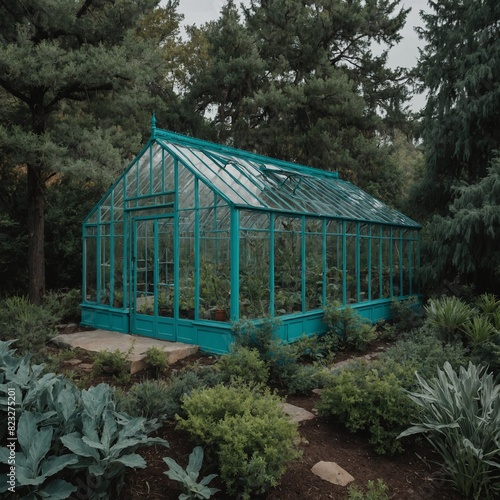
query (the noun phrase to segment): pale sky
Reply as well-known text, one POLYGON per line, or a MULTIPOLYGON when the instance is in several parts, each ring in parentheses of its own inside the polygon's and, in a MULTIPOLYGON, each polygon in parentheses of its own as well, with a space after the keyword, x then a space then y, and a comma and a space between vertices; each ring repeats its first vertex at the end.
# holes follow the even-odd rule
MULTIPOLYGON (((418 46, 422 43, 419 39, 413 28, 422 24, 418 11, 427 9, 427 0, 406 0, 401 4, 406 8, 411 7, 411 10, 407 17, 406 24, 402 32, 403 40, 395 47, 391 51, 389 57, 389 62, 392 66, 409 67, 415 67, 418 56, 418 46)), ((188 25, 195 24, 199 25, 211 20, 218 19, 221 8, 225 4, 224 0, 181 0, 178 11, 184 15, 184 24, 188 25)), ((415 111, 422 107, 425 103, 425 96, 417 96, 413 99, 412 106, 415 111)), ((248 0, 242 3, 249 4, 248 0)), ((237 1, 238 5, 242 1, 237 1)))

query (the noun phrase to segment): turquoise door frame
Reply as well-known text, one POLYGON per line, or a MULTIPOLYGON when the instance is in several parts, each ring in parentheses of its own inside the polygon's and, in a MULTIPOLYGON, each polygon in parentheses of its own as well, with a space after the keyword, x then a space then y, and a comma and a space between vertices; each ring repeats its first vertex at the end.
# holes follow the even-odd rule
POLYGON ((174 215, 161 216, 146 216, 133 218, 132 223, 133 250, 132 261, 132 289, 130 309, 130 328, 132 333, 165 340, 177 341, 177 311, 174 307, 174 299, 177 286, 175 269, 176 261, 174 253, 174 215))

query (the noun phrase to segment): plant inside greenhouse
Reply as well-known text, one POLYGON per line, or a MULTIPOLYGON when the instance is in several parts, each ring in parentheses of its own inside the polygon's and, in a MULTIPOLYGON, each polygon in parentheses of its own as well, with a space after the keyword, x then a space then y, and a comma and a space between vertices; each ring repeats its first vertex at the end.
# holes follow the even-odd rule
POLYGON ((389 316, 391 299, 407 297, 417 292, 414 282, 415 271, 419 264, 419 225, 401 213, 384 204, 352 184, 339 178, 338 174, 275 159, 158 129, 153 118, 151 139, 84 221, 84 261, 82 321, 89 326, 196 344, 209 351, 226 353, 231 343, 231 322, 269 317, 281 317, 282 325, 278 333, 283 341, 290 342, 306 334, 324 332, 323 311, 326 305, 334 301, 356 308, 361 315, 374 322, 389 316))

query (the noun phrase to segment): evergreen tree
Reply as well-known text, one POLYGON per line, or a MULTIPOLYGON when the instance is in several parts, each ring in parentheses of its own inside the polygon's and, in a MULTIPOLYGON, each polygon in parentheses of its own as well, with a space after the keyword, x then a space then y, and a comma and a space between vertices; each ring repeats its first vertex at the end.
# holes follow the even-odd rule
POLYGON ((326 169, 339 170, 342 176, 374 191, 386 200, 394 200, 400 192, 397 176, 389 167, 391 144, 386 135, 388 130, 405 122, 404 103, 406 95, 402 70, 387 69, 387 50, 378 56, 372 55, 371 46, 375 41, 389 47, 398 42, 407 11, 399 8, 399 1, 289 0, 253 0, 241 19, 233 1, 228 1, 219 20, 206 27, 209 61, 206 67, 194 76, 190 97, 201 111, 206 112, 219 140, 275 157, 326 169))
POLYGON ((149 91, 162 70, 161 58, 156 51, 159 40, 153 36, 141 36, 140 22, 144 15, 152 12, 159 0, 26 0, 22 2, 0 1, 0 86, 8 97, 11 106, 3 107, 0 116, 0 146, 8 163, 3 168, 26 164, 27 180, 29 294, 32 301, 40 303, 45 291, 44 223, 46 186, 49 180, 64 173, 79 174, 83 179, 99 177, 121 167, 124 159, 136 152, 142 139, 143 123, 154 107, 149 91))
POLYGON ((420 38, 427 43, 421 52, 416 74, 421 84, 420 90, 427 92, 428 97, 423 116, 423 138, 427 153, 426 172, 421 184, 415 192, 413 205, 419 208, 422 216, 438 211, 444 214, 454 194, 451 186, 460 178, 472 183, 484 177, 495 149, 500 148, 500 3, 496 0, 429 0, 430 12, 420 12, 425 26, 418 30, 420 38))

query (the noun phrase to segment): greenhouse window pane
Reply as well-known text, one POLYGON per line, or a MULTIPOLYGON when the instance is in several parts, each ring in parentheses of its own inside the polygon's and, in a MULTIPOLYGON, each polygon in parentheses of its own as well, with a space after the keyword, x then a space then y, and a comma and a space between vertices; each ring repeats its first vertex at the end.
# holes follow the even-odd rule
POLYGON ((99 303, 105 305, 110 305, 110 285, 111 263, 110 238, 110 228, 107 224, 100 226, 100 255, 99 259, 100 275, 100 280, 99 303))
MULTIPOLYGON (((89 302, 93 302, 97 301, 97 238, 94 236, 87 236, 84 241, 85 269, 85 289, 84 293, 85 301, 89 302)), ((86 228, 88 234, 91 229, 96 229, 94 228, 86 228)))
POLYGON ((326 243, 327 275, 327 291, 326 289, 327 302, 342 300, 342 269, 343 265, 342 248, 342 224, 335 221, 329 221, 327 225, 326 243))
POLYGON ((275 264, 274 274, 275 278, 275 295, 274 300, 276 316, 302 311, 302 218, 284 217, 280 216, 275 219, 274 242, 275 252, 274 258, 275 264))
POLYGON ((314 310, 322 307, 323 295, 323 221, 319 219, 306 219, 306 268, 305 272, 306 276, 306 310, 314 310))
POLYGON ((360 271, 359 269, 360 289, 359 297, 360 303, 369 300, 369 283, 371 275, 370 265, 371 263, 371 239, 369 235, 369 225, 363 224, 360 228, 359 254, 360 271))

